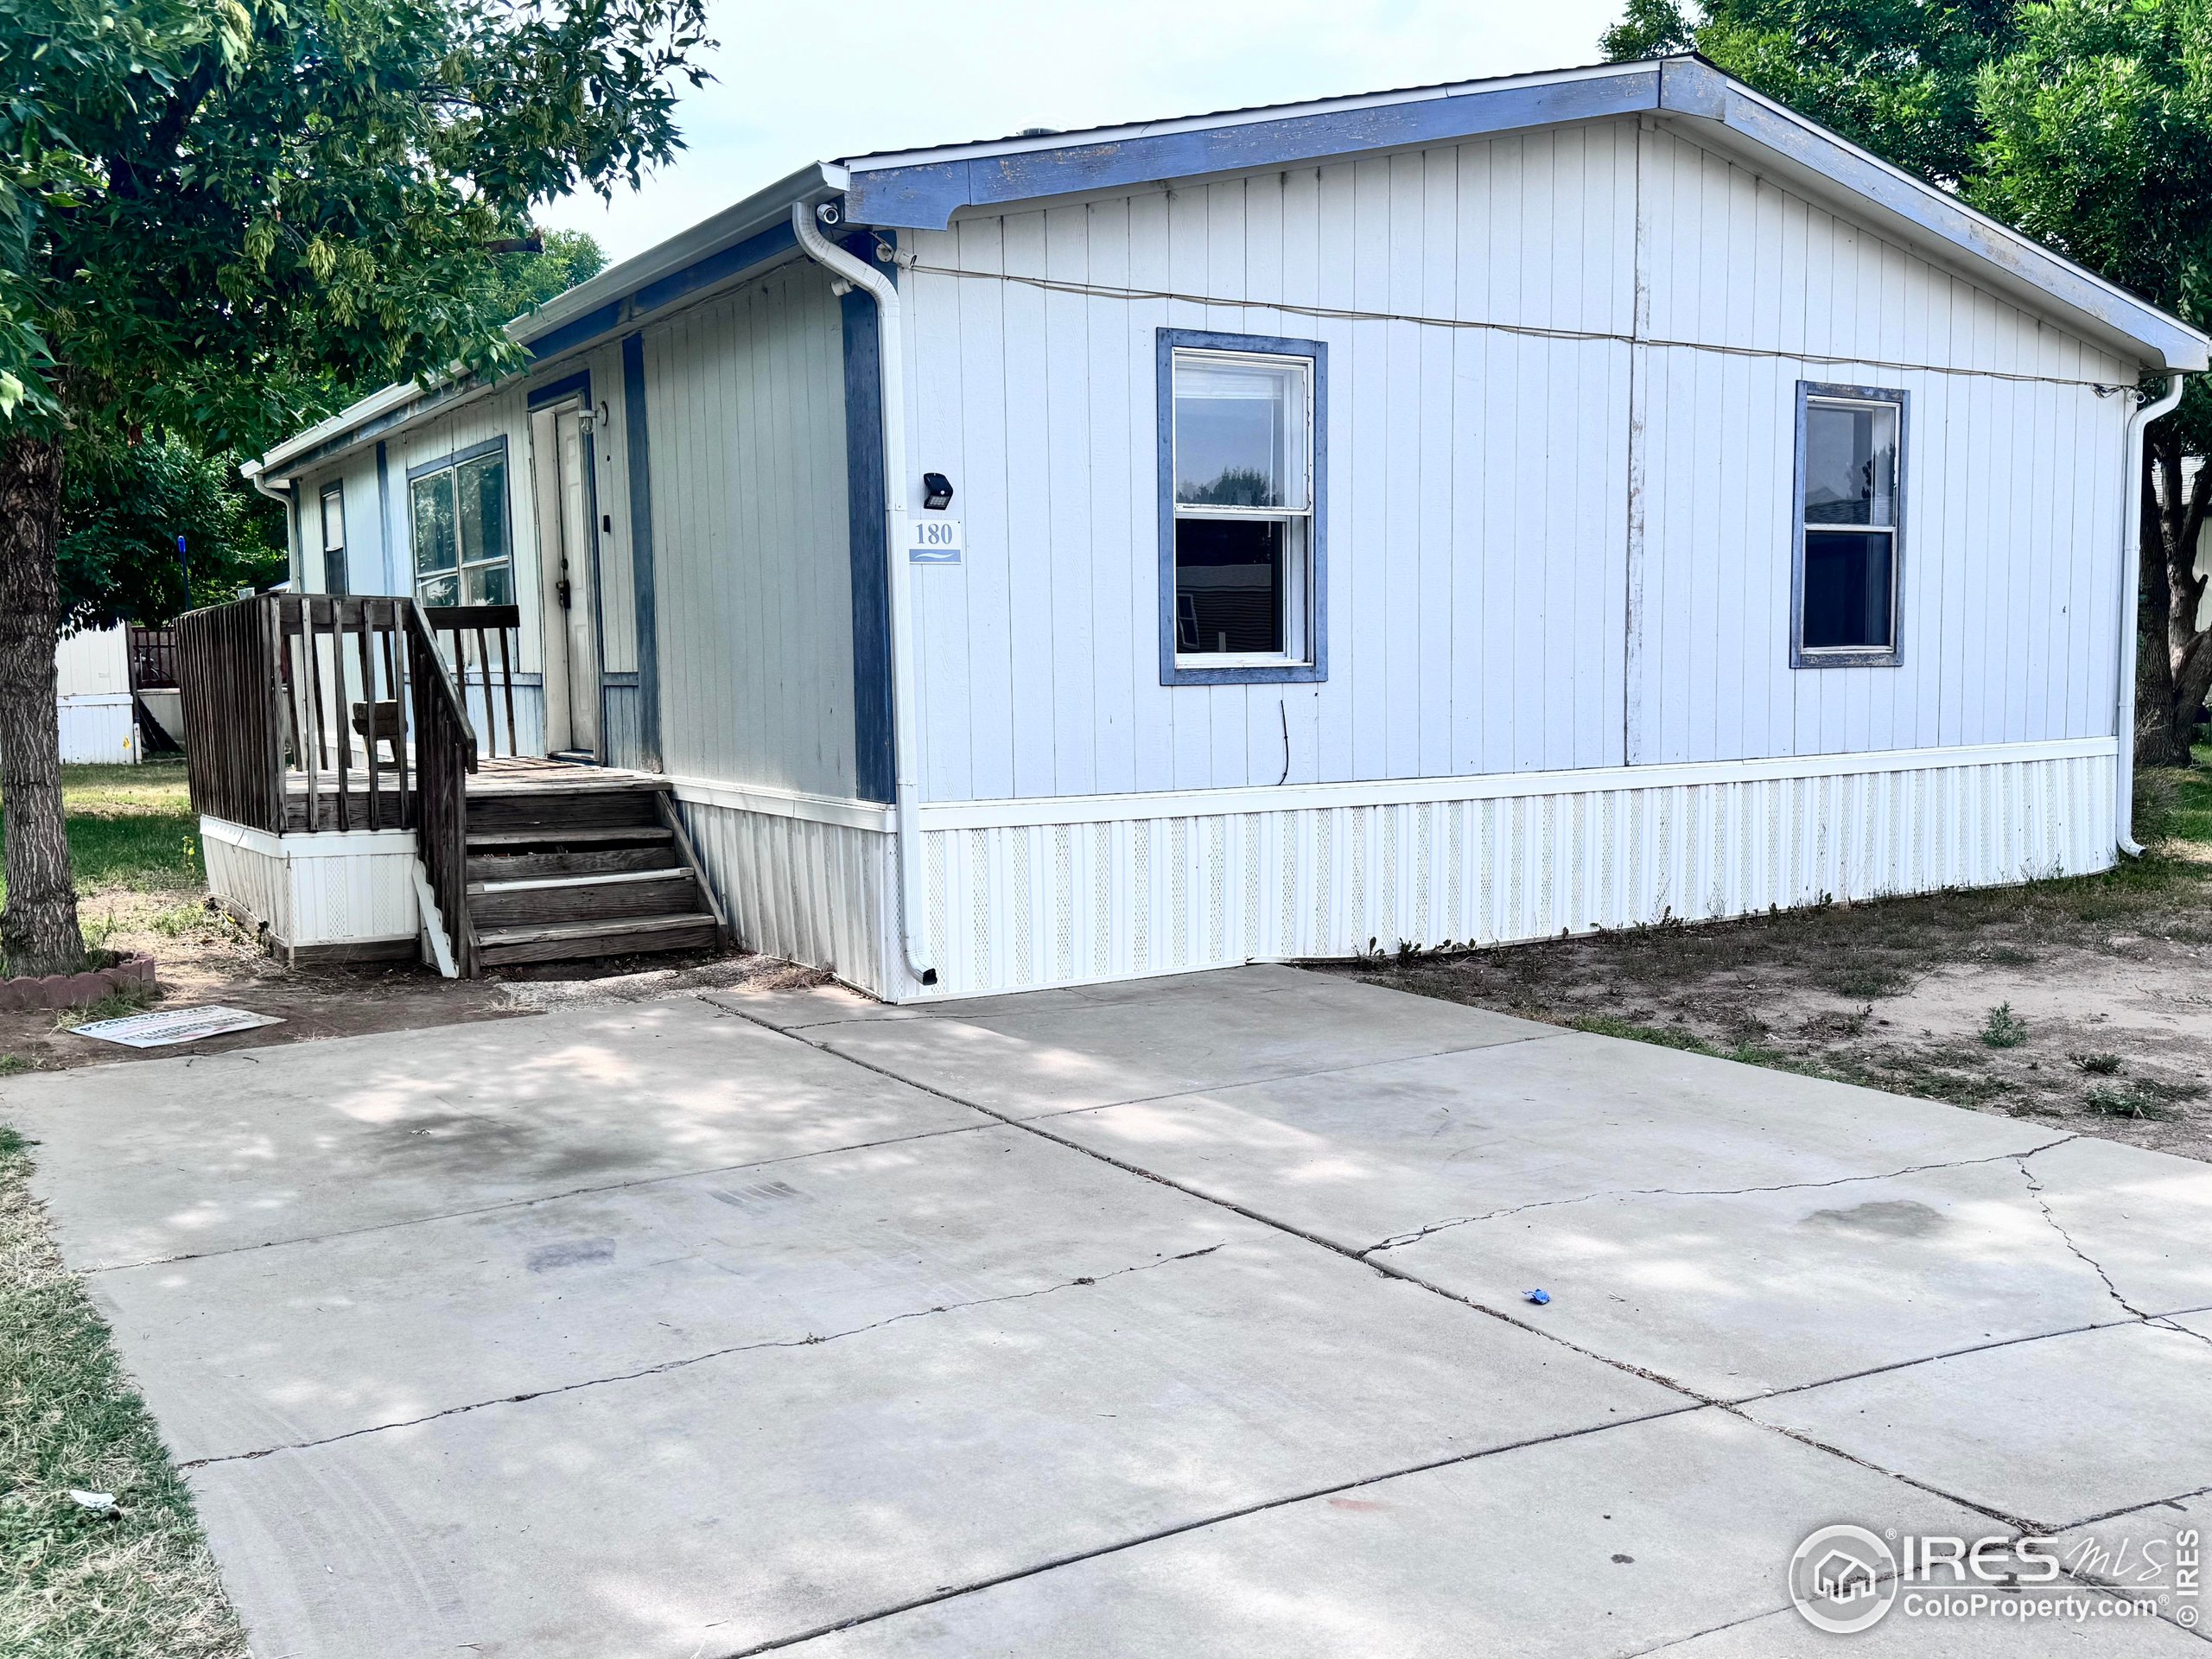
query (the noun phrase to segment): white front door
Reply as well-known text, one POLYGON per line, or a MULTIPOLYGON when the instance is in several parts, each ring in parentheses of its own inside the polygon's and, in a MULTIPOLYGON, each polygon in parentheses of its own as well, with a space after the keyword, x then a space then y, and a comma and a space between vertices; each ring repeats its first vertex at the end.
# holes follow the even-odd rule
POLYGON ((597 753, 600 686, 589 473, 581 407, 569 403, 535 419, 533 435, 540 460, 539 520, 544 539, 545 695, 548 747, 552 750, 597 753))

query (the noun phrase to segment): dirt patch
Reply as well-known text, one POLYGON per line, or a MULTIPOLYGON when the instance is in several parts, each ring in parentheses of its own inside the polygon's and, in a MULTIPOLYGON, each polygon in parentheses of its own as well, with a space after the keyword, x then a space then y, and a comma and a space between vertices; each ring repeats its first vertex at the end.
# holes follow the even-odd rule
MULTIPOLYGON (((828 976, 777 960, 742 954, 708 953, 605 959, 499 970, 476 981, 448 981, 411 963, 289 968, 268 955, 253 938, 191 890, 174 887, 153 891, 119 889, 88 895, 80 906, 87 933, 108 949, 146 951, 156 959, 162 994, 145 1006, 168 1007, 219 1004, 276 1015, 284 1022, 163 1049, 131 1050, 69 1030, 83 1014, 0 1012, 0 1071, 43 1070, 214 1052, 527 1015, 554 1007, 753 983, 776 988, 820 982, 828 976)), ((101 1017, 131 1011, 120 1005, 88 1011, 101 1017)))
POLYGON ((2212 860, 2202 844, 2169 841, 2147 858, 2097 877, 1808 909, 1695 927, 1670 925, 1452 955, 1311 964, 1385 985, 1565 1025, 1926 1097, 2212 1160, 2212 860))

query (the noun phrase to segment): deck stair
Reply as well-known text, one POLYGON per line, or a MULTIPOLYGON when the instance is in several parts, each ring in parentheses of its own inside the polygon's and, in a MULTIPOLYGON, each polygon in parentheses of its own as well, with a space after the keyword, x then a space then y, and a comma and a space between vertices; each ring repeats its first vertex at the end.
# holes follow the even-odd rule
POLYGON ((478 963, 485 967, 712 947, 727 940, 727 930, 662 779, 575 768, 555 781, 472 779, 467 797, 466 916, 478 963))

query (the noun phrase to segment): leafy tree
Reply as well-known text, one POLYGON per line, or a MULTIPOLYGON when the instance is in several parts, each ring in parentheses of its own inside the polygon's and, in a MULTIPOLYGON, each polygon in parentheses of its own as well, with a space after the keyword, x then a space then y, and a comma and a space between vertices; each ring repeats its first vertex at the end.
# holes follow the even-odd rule
MULTIPOLYGON (((1623 20, 1602 37, 1607 55, 1619 59, 1694 49, 1732 74, 2201 327, 2212 315, 2212 0, 1718 0, 1694 12, 1677 0, 1630 0, 1623 20)), ((2212 396, 2201 379, 2189 386, 2180 408, 2150 429, 2145 474, 2137 764, 2187 765, 2190 739, 2212 682, 2212 636, 2196 626, 2207 584, 2194 572, 2198 538, 2212 502, 2212 472, 2197 464, 2212 451, 2212 396)))
MULTIPOLYGON (((1974 203, 2200 327, 2212 318, 2212 4, 2206 0, 2057 0, 2020 8, 2018 43, 1980 74, 1977 102, 1988 132, 1967 193, 1974 203)), ((2197 715, 2212 688, 2212 634, 2196 625, 2207 583, 2196 571, 2199 539, 2212 498, 2212 391, 2198 376, 2175 411, 2148 429, 2144 493, 2135 760, 2139 765, 2188 766, 2197 715)))
POLYGON ((1985 134, 1977 109, 1978 73, 2012 38, 2017 0, 1715 0, 1704 10, 1693 10, 1678 0, 1630 0, 1623 21, 1601 35, 1601 48, 1616 60, 1695 50, 1730 74, 1923 177, 1949 186, 1970 175, 1985 134))
MULTIPOLYGON (((99 442, 96 433, 66 446, 65 486, 59 548, 60 615, 64 627, 105 628, 120 622, 164 623, 192 607, 223 602, 245 587, 264 588, 284 579, 289 565, 283 509, 251 489, 237 472, 242 457, 230 450, 205 454, 176 434, 141 442, 99 442), (178 537, 185 537, 188 559, 178 556, 178 537)), ((519 316, 604 269, 607 259, 594 238, 584 232, 545 232, 537 247, 497 256, 498 283, 486 305, 490 315, 519 316)), ((373 385, 354 385, 339 395, 342 402, 376 389, 373 385)))
POLYGON ((511 320, 535 309, 563 292, 599 274, 607 265, 607 255, 594 238, 584 232, 555 230, 541 232, 539 250, 499 256, 499 284, 487 308, 511 320))
POLYGON ((73 444, 67 447, 58 563, 60 620, 68 628, 105 628, 121 622, 163 624, 187 608, 228 600, 243 587, 262 588, 284 579, 289 561, 282 510, 243 486, 233 453, 203 455, 175 435, 137 444, 73 444), (178 537, 185 538, 188 559, 179 559, 178 537))
POLYGON ((499 251, 526 233, 532 205, 583 186, 606 193, 673 155, 675 83, 701 81, 705 0, 0 0, 0 794, 5 798, 7 900, 0 941, 15 971, 66 969, 83 957, 60 816, 53 669, 65 448, 112 446, 143 431, 178 434, 202 449, 254 452, 365 382, 500 372, 519 355, 504 334, 514 272, 499 251))

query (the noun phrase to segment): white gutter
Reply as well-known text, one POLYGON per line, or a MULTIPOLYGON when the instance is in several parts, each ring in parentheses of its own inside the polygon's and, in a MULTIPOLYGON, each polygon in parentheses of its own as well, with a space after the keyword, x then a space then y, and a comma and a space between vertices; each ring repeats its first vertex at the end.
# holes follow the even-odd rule
POLYGON ((2126 855, 2140 857, 2145 850, 2132 836, 2140 575, 2141 518, 2144 494, 2145 429, 2149 423, 2173 410, 2181 399, 2185 376, 2174 372, 2162 397, 2142 404, 2130 417, 2126 437, 2123 556, 2116 715, 2118 742, 2115 772, 2115 826, 2118 847, 2126 855))
POLYGON ((886 521, 895 776, 895 827, 899 873, 901 936, 906 961, 915 978, 924 986, 935 985, 938 975, 930 958, 922 909, 921 845, 917 812, 914 749, 917 724, 908 561, 906 556, 909 482, 906 459, 900 307, 896 285, 885 275, 823 238, 815 222, 815 206, 802 200, 791 207, 791 223, 798 245, 814 262, 874 299, 879 318, 878 354, 886 521))

